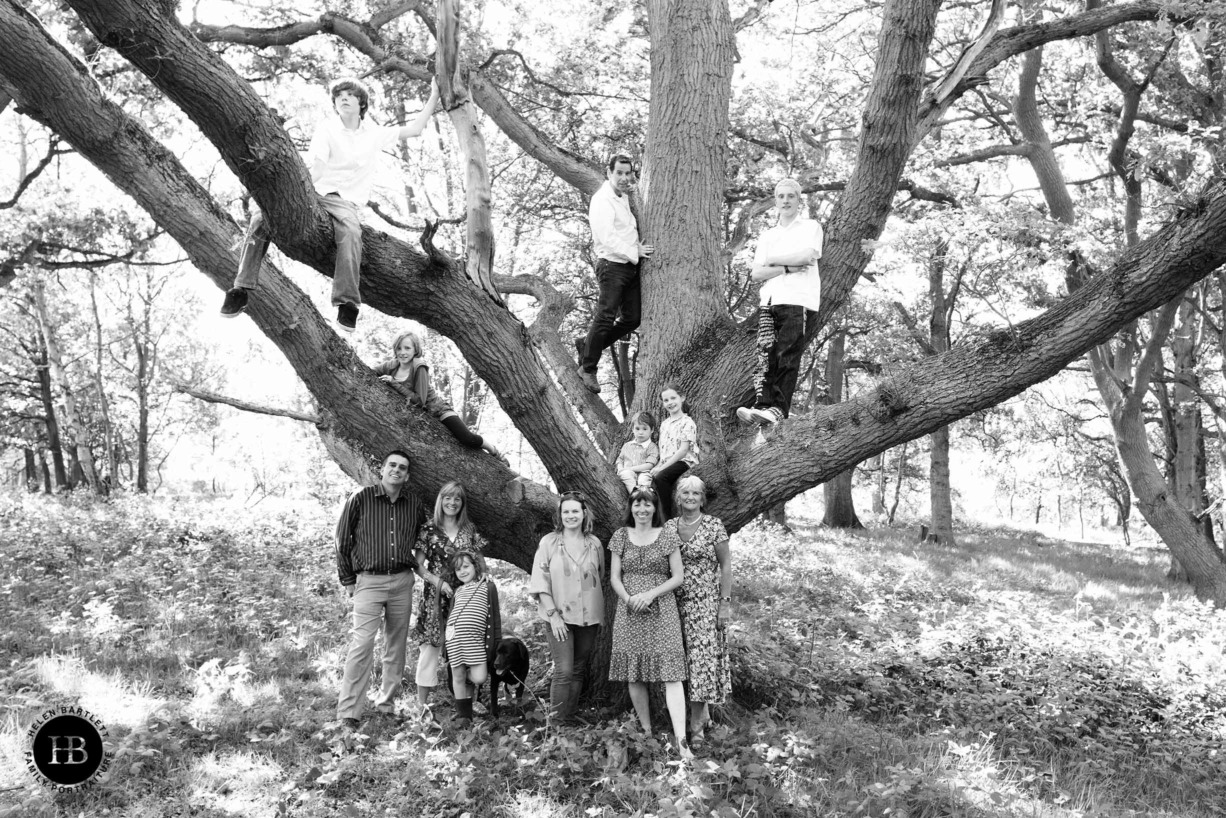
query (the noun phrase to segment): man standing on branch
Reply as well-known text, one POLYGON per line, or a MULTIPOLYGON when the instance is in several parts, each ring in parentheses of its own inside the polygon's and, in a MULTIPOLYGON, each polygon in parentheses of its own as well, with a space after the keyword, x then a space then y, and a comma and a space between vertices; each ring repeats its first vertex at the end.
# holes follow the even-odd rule
POLYGON ((774 194, 778 225, 763 232, 757 246, 750 277, 761 282, 757 365, 754 378, 756 398, 753 407, 740 407, 736 414, 741 421, 773 424, 788 416, 797 381, 807 330, 812 327, 820 303, 821 285, 817 262, 822 253, 823 231, 817 221, 799 214, 802 202, 801 186, 795 179, 784 179, 776 185, 774 194))
MULTIPOLYGON (((330 89, 335 116, 320 124, 312 137, 306 159, 319 204, 333 219, 336 254, 331 303, 338 308, 337 323, 341 331, 352 332, 355 328, 361 300, 359 289, 359 270, 362 256, 361 211, 368 203, 380 169, 382 153, 398 140, 419 136, 434 112, 439 96, 437 86, 432 82, 430 98, 421 112, 410 124, 399 126, 378 126, 365 121, 370 94, 358 80, 346 79, 334 83, 330 89)), ((258 211, 252 218, 244 238, 238 273, 233 286, 226 294, 220 315, 234 318, 246 309, 250 291, 257 287, 259 270, 268 248, 269 236, 263 225, 263 216, 258 211)))
POLYGON ((616 154, 608 161, 607 180, 592 197, 589 209, 589 222, 593 237, 593 249, 597 258, 596 273, 599 291, 598 303, 591 322, 580 361, 579 374, 584 384, 592 393, 601 391, 597 376, 598 363, 602 352, 637 329, 640 323, 641 303, 640 260, 653 254, 653 246, 640 243, 636 217, 631 210, 629 195, 635 183, 636 172, 631 159, 627 155, 616 154))
POLYGON ((381 712, 390 714, 404 673, 416 561, 414 555, 416 536, 424 517, 421 502, 404 488, 409 474, 409 457, 403 450, 392 450, 382 464, 379 483, 358 490, 346 501, 336 529, 336 553, 339 579, 353 600, 353 624, 337 706, 337 718, 346 728, 357 728, 372 668, 374 640, 382 619, 384 628, 384 652, 382 670, 382 688, 375 705, 381 712))

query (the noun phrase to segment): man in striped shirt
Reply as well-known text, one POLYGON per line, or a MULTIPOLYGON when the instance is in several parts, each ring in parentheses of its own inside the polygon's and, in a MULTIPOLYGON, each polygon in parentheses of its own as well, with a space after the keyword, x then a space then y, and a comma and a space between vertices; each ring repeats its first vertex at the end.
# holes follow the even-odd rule
POLYGON ((336 529, 336 552, 339 579, 353 600, 353 624, 337 706, 337 719, 347 728, 357 728, 372 668, 374 640, 382 620, 385 633, 381 692, 375 703, 380 712, 392 713, 392 701, 401 684, 406 662, 406 648, 416 563, 413 555, 417 532, 424 519, 422 504, 404 488, 409 474, 409 455, 398 449, 387 454, 380 470, 380 483, 357 490, 346 502, 336 529))

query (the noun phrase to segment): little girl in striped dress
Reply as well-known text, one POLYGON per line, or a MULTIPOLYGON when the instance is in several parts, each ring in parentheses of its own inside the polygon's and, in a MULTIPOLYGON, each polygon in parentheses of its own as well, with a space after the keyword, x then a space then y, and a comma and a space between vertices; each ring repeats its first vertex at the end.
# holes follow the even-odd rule
POLYGON ((448 663, 452 671, 452 689, 456 699, 457 721, 461 727, 471 724, 473 713, 472 691, 488 679, 488 668, 494 661, 498 641, 501 637, 501 619, 496 585, 487 575, 483 560, 479 555, 469 551, 459 551, 451 560, 456 577, 461 584, 455 591, 445 632, 445 647, 448 663))

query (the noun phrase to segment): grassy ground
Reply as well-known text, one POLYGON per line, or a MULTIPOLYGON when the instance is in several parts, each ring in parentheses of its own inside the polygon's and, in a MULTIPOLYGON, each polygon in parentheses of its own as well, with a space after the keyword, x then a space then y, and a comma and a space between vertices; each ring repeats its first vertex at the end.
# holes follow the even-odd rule
MULTIPOLYGON (((956 546, 917 545, 902 531, 836 533, 801 524, 795 536, 757 527, 734 537, 736 624, 731 632, 736 695, 695 764, 683 767, 657 738, 634 735, 621 713, 585 729, 544 730, 534 703, 468 733, 387 718, 370 718, 357 735, 345 735, 331 725, 348 609, 336 583, 329 539, 334 510, 303 507, 240 511, 218 504, 127 500, 108 505, 0 495, 0 816, 77 815, 168 816, 601 816, 1210 816, 1226 814, 1226 615, 1201 605, 1163 579, 1166 557, 1157 550, 1057 541, 1014 531, 964 531, 956 546), (54 795, 33 784, 24 769, 25 730, 45 705, 76 703, 103 719, 110 733, 111 770, 105 782, 86 791, 54 795)), ((534 687, 542 690, 548 655, 532 622, 521 576, 505 565, 498 573, 506 623, 534 648, 534 687)))

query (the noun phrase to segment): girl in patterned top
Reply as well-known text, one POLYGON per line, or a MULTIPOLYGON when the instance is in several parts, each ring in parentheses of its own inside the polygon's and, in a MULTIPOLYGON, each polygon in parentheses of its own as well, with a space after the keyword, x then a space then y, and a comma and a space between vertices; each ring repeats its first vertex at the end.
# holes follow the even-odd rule
POLYGON ((684 396, 670 383, 661 389, 661 399, 666 417, 660 424, 659 439, 660 462, 648 472, 652 477, 652 486, 660 502, 664 520, 673 517, 672 502, 675 484, 679 477, 699 462, 696 424, 688 414, 689 408, 684 396))
POLYGON ((484 683, 488 677, 488 667, 493 661, 496 654, 497 641, 501 638, 501 622, 497 589, 485 570, 483 559, 475 552, 460 551, 450 561, 457 580, 461 583, 453 598, 453 608, 445 628, 445 653, 452 672, 452 689, 456 699, 457 721, 461 727, 471 724, 473 713, 472 689, 484 683))

